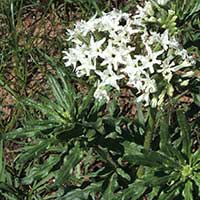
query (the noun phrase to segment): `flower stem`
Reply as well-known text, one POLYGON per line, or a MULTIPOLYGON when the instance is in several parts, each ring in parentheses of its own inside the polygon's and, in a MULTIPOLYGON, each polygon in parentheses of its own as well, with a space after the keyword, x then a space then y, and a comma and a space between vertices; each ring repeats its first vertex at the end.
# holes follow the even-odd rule
MULTIPOLYGON (((144 145, 143 145, 145 150, 149 150, 151 146, 152 138, 155 122, 156 111, 155 107, 153 110, 151 107, 149 114, 148 122, 146 131, 144 141, 144 145)), ((144 166, 140 165, 138 169, 137 174, 138 178, 140 178, 144 175, 145 169, 144 171, 144 166)))

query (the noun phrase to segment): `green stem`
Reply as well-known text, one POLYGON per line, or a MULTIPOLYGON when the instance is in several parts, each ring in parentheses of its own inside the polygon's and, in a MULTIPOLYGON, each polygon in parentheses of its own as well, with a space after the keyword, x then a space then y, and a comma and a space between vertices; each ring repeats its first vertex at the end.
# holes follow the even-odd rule
MULTIPOLYGON (((151 146, 153 132, 155 123, 156 109, 150 109, 148 121, 147 127, 144 140, 144 149, 149 150, 151 146)), ((141 178, 144 174, 145 170, 144 172, 144 166, 140 165, 142 166, 139 166, 137 173, 138 178, 141 178)))

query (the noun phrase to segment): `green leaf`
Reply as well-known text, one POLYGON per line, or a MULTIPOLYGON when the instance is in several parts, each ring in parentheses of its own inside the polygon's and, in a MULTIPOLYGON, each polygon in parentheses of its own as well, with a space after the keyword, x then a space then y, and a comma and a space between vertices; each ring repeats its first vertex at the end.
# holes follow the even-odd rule
POLYGON ((82 125, 78 124, 73 124, 73 126, 67 129, 68 128, 61 128, 61 130, 59 131, 55 131, 56 138, 62 141, 65 141, 66 142, 70 140, 71 139, 76 138, 82 135, 83 135, 83 129, 82 125))
POLYGON ((166 192, 162 192, 160 196, 159 195, 159 200, 173 200, 176 196, 177 191, 175 190, 172 191, 164 193, 166 192))
POLYGON ((58 76, 56 79, 54 75, 49 75, 49 83, 55 98, 56 98, 58 104, 64 108, 64 112, 68 112, 70 116, 75 114, 75 99, 76 95, 74 91, 74 88, 70 85, 69 80, 67 83, 68 78, 64 73, 61 68, 57 68, 56 72, 57 71, 58 76), (61 80, 61 83, 58 81, 61 80))
POLYGON ((125 161, 127 161, 131 163, 131 164, 138 165, 153 167, 160 167, 160 164, 156 162, 155 162, 150 158, 146 159, 146 156, 136 155, 128 155, 130 156, 126 156, 122 159, 125 161))
POLYGON ((143 114, 142 107, 141 103, 137 103, 136 105, 137 109, 137 116, 139 123, 143 125, 144 127, 145 125, 145 118, 143 114))
POLYGON ((169 144, 170 137, 169 134, 169 130, 168 119, 166 115, 165 114, 162 117, 161 121, 160 119, 160 147, 161 151, 166 152, 164 153, 169 154, 168 150, 167 152, 167 147, 169 144))
POLYGON ((166 147, 166 148, 169 153, 169 158, 170 156, 172 160, 173 159, 176 163, 178 163, 180 167, 181 164, 185 164, 185 158, 182 152, 178 149, 174 147, 170 144, 167 146, 166 147))
POLYGON ((106 184, 105 186, 103 183, 104 188, 106 185, 106 190, 104 192, 102 196, 102 200, 108 200, 108 199, 110 200, 114 200, 115 198, 114 192, 117 188, 118 185, 117 180, 117 174, 115 173, 113 173, 106 184))
POLYGON ((70 111, 70 108, 74 105, 70 105, 67 101, 67 99, 65 93, 63 93, 63 90, 58 82, 54 76, 50 75, 48 76, 49 84, 50 86, 54 96, 55 97, 57 102, 64 108, 68 111, 70 111))
POLYGON ((158 152, 152 151, 144 151, 144 153, 140 155, 129 155, 124 157, 124 160, 126 160, 134 164, 135 164, 152 167, 163 168, 167 168, 165 169, 172 168, 181 168, 181 167, 177 162, 173 160, 169 157, 165 155, 158 152))
POLYGON ((155 176, 146 176, 144 179, 145 186, 151 187, 158 186, 162 186, 160 185, 165 184, 169 182, 177 180, 180 176, 179 173, 173 173, 171 174, 159 177, 155 176))
POLYGON ((105 148, 100 147, 96 147, 95 149, 97 153, 101 156, 102 159, 112 167, 112 169, 116 169, 117 167, 116 163, 114 162, 109 154, 108 150, 105 148))
POLYGON ((182 142, 183 143, 182 148, 183 153, 187 156, 190 161, 191 151, 191 142, 189 134, 190 134, 190 127, 186 119, 185 115, 182 110, 177 110, 177 117, 179 125, 181 130, 182 142))
POLYGON ((146 186, 144 186, 143 182, 139 181, 141 180, 136 180, 135 182, 127 186, 129 187, 123 190, 122 189, 122 193, 118 199, 123 200, 137 200, 142 196, 146 189, 146 186))
POLYGON ((78 114, 80 118, 82 117, 86 114, 86 117, 87 115, 86 113, 89 111, 90 106, 93 101, 93 96, 95 89, 95 87, 92 87, 89 91, 87 95, 84 97, 83 98, 81 105, 82 106, 79 106, 78 110, 78 114))
POLYGON ((172 200, 179 194, 179 190, 178 189, 181 184, 182 184, 182 180, 180 180, 176 182, 171 185, 170 186, 168 190, 164 192, 165 191, 162 191, 159 197, 159 200, 172 200))
POLYGON ((3 197, 7 198, 5 199, 14 200, 19 200, 18 197, 15 196, 11 194, 7 193, 2 193, 3 197))
POLYGON ((147 199, 149 200, 153 200, 157 199, 157 197, 160 192, 160 186, 155 186, 157 187, 153 187, 151 192, 147 194, 147 199))
POLYGON ((189 14, 185 20, 186 20, 196 13, 200 11, 200 3, 198 0, 195 5, 192 5, 192 9, 191 9, 189 13, 188 11, 189 14))
POLYGON ((128 173, 126 173, 123 169, 119 168, 117 168, 116 171, 118 175, 119 175, 128 181, 131 181, 131 178, 128 173))
POLYGON ((42 130, 40 130, 36 131, 38 130, 27 129, 27 130, 24 128, 20 128, 18 129, 17 129, 13 131, 9 132, 4 135, 4 139, 10 140, 13 139, 19 138, 32 137, 34 136, 42 130))
POLYGON ((55 107, 51 108, 49 105, 51 104, 45 104, 38 102, 35 101, 29 98, 25 98, 23 102, 28 105, 38 110, 39 111, 40 111, 48 116, 48 115, 55 116, 53 117, 59 121, 57 122, 62 121, 63 121, 63 118, 59 116, 57 112, 55 110, 54 111, 55 107))
POLYGON ((67 192, 67 194, 62 197, 56 199, 59 200, 88 200, 89 195, 90 191, 85 191, 81 189, 75 189, 69 192, 67 192))
POLYGON ((122 144, 124 148, 124 156, 137 155, 139 154, 140 155, 142 154, 141 151, 143 148, 144 147, 133 142, 126 141, 125 140, 122 144))
MULTIPOLYGON (((64 72, 61 68, 57 68, 57 73, 62 82, 63 88, 63 93, 65 93, 67 104, 72 105, 74 105, 75 101, 76 95, 74 87, 70 84, 69 79, 69 78, 65 72, 64 74, 64 72)), ((70 109, 75 109, 73 108, 72 108, 70 109)))
POLYGON ((197 94, 193 93, 193 99, 196 105, 197 104, 199 107, 200 105, 200 94, 197 94))
POLYGON ((196 149, 198 150, 196 152, 192 154, 192 166, 194 166, 198 163, 200 162, 200 149, 196 149))
POLYGON ((47 190, 46 184, 50 185, 49 184, 49 181, 52 180, 56 179, 55 178, 56 173, 57 175, 57 170, 56 172, 54 171, 52 172, 51 172, 46 176, 42 178, 43 179, 36 181, 38 182, 34 182, 32 189, 36 193, 38 194, 47 190))
POLYGON ((20 155, 18 159, 18 162, 21 163, 31 160, 36 159, 34 158, 39 158, 43 152, 45 152, 51 144, 52 140, 51 139, 47 140, 48 139, 41 141, 37 144, 32 145, 30 146, 26 146, 22 149, 22 153, 20 155))
POLYGON ((67 182, 68 178, 72 175, 73 169, 81 160, 83 155, 82 149, 80 149, 79 144, 76 144, 74 148, 72 149, 71 150, 67 156, 65 157, 63 166, 60 170, 56 178, 56 184, 61 185, 65 182, 67 182))
POLYGON ((34 166, 29 169, 31 170, 28 170, 28 172, 24 178, 22 179, 22 183, 28 185, 32 183, 33 181, 37 180, 41 180, 48 176, 48 175, 50 171, 60 159, 60 156, 56 156, 58 155, 54 156, 51 156, 45 161, 46 162, 38 166, 34 166))
POLYGON ((198 187, 200 191, 200 177, 199 173, 195 172, 193 176, 192 177, 192 178, 197 186, 198 186, 198 187))
POLYGON ((108 107, 108 111, 111 116, 113 116, 117 115, 120 111, 119 104, 118 106, 117 98, 113 97, 113 98, 108 107))
POLYGON ((21 199, 22 198, 21 193, 21 192, 17 190, 17 189, 12 186, 2 182, 0 182, 0 191, 10 193, 8 194, 12 194, 19 199, 21 199))
POLYGON ((74 189, 71 191, 67 192, 64 196, 60 197, 59 197, 55 200, 88 200, 89 195, 95 194, 95 193, 100 191, 102 184, 102 182, 99 182, 95 183, 91 183, 90 185, 83 189, 74 189))
POLYGON ((185 184, 185 186, 182 194, 183 194, 184 199, 187 200, 192 200, 193 198, 192 192, 193 186, 191 181, 189 179, 185 184))
POLYGON ((4 156, 3 157, 4 153, 3 155, 3 140, 0 140, 0 181, 3 182, 5 181, 5 173, 4 175, 5 171, 4 156))
POLYGON ((59 124, 52 124, 52 122, 47 120, 45 121, 44 119, 43 123, 44 121, 43 125, 42 122, 40 126, 39 122, 40 124, 40 121, 38 121, 38 125, 37 125, 30 127, 19 128, 15 130, 9 132, 3 135, 3 138, 9 140, 19 138, 26 138, 35 137, 42 133, 41 132, 41 131, 45 131, 49 130, 48 134, 52 132, 50 131, 52 128, 56 128, 60 126, 59 124))

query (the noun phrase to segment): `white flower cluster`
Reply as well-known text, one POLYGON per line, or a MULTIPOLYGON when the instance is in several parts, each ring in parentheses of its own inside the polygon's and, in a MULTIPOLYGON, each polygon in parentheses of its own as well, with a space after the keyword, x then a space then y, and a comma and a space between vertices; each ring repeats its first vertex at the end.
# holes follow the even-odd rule
POLYGON ((157 0, 157 3, 161 5, 165 5, 171 0, 157 0))
POLYGON ((112 88, 113 89, 120 90, 120 83, 122 83, 137 89, 137 101, 145 103, 145 105, 149 105, 151 102, 151 97, 157 90, 157 80, 155 75, 158 74, 168 83, 172 80, 174 73, 185 67, 191 66, 191 57, 187 55, 187 51, 180 47, 179 43, 175 39, 170 37, 167 30, 162 33, 162 34, 148 30, 145 24, 145 19, 151 10, 151 4, 148 2, 144 8, 139 7, 136 15, 132 17, 130 14, 124 13, 118 10, 114 10, 108 13, 103 13, 103 16, 98 18, 95 16, 88 21, 81 21, 76 24, 74 30, 68 30, 69 40, 73 46, 63 53, 65 54, 64 58, 66 67, 73 67, 77 76, 95 77, 96 82, 95 83, 97 88, 94 94, 96 99, 109 101, 109 96, 108 89, 112 88))

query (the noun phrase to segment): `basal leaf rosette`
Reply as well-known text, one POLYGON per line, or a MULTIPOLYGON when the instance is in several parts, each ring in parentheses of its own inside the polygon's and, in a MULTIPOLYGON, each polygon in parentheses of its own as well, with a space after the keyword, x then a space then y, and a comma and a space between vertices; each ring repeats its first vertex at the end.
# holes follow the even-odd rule
POLYGON ((152 7, 150 2, 147 2, 144 7, 138 7, 138 10, 133 17, 131 14, 125 13, 119 10, 114 10, 108 13, 103 13, 101 17, 97 17, 96 15, 87 21, 82 20, 76 23, 74 30, 68 30, 68 39, 71 43, 71 47, 64 52, 65 67, 73 67, 77 77, 85 77, 89 80, 94 82, 96 89, 94 96, 97 100, 101 100, 110 101, 110 90, 119 92, 122 87, 127 86, 134 89, 137 102, 142 102, 146 106, 150 105, 154 107, 161 103, 166 95, 172 96, 174 89, 174 77, 180 76, 178 79, 180 84, 187 84, 188 82, 182 82, 182 73, 185 77, 192 75, 191 67, 193 64, 193 60, 173 36, 170 35, 167 29, 160 32, 156 32, 147 27, 145 20, 152 14, 152 7))

